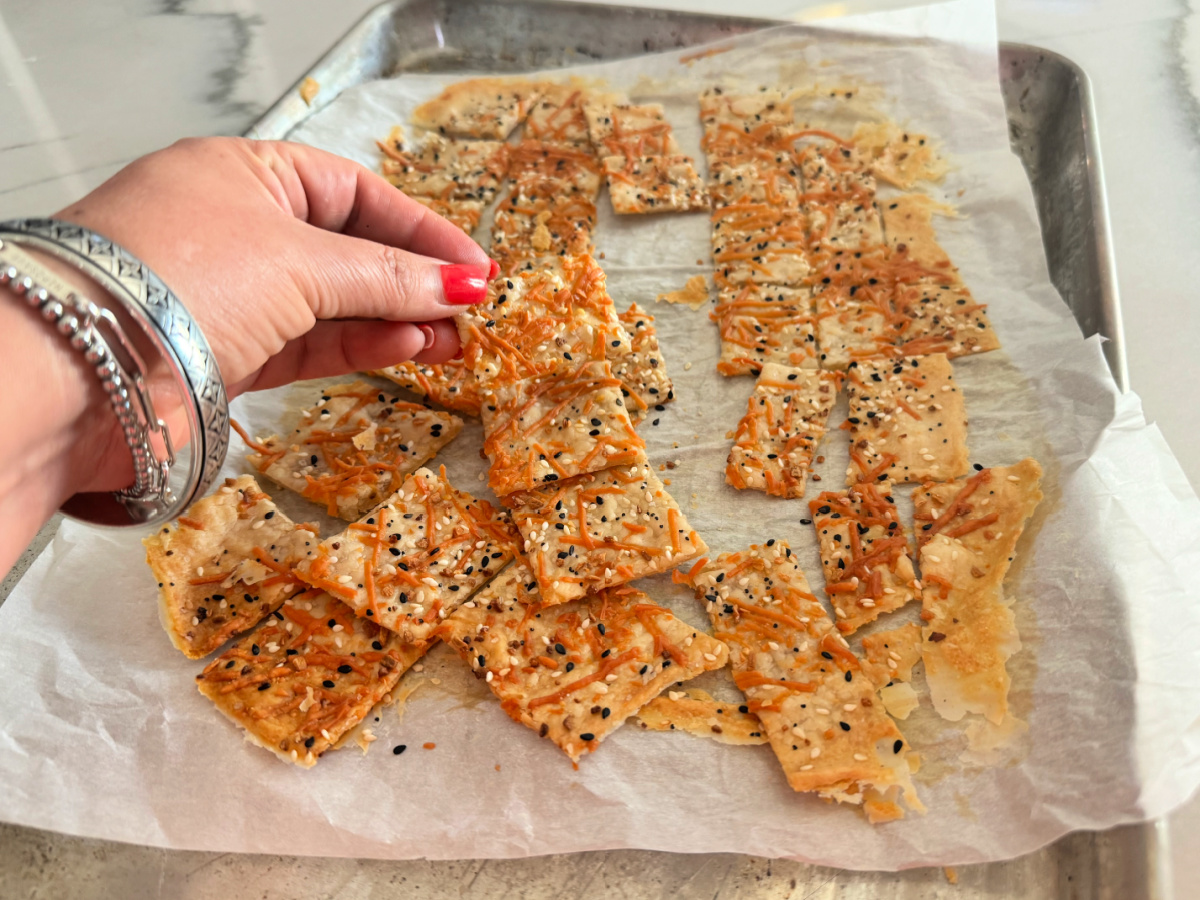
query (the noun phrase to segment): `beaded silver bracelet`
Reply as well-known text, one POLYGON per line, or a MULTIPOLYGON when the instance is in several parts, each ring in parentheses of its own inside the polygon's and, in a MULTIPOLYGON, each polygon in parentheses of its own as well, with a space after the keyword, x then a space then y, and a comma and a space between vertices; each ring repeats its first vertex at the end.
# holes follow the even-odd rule
POLYGON ((146 266, 122 248, 102 236, 79 226, 51 219, 26 219, 0 223, 0 282, 43 316, 78 350, 97 375, 117 417, 134 462, 135 483, 112 494, 79 494, 62 507, 65 514, 97 525, 159 524, 175 517, 206 492, 216 478, 227 452, 229 428, 228 400, 216 362, 199 328, 175 295, 146 266), (147 385, 149 371, 113 311, 81 295, 16 245, 36 249, 75 268, 98 284, 126 316, 138 325, 160 355, 185 404, 191 443, 187 479, 175 486, 172 474, 176 459, 168 429, 156 413, 147 385))

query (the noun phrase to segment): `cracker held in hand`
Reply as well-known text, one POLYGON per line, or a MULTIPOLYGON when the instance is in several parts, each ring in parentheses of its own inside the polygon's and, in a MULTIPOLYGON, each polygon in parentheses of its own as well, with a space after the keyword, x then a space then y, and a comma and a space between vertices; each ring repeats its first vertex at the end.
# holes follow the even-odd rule
POLYGON ((430 364, 406 362, 385 369, 370 371, 369 374, 385 378, 443 407, 476 417, 480 417, 481 399, 478 382, 463 360, 450 360, 441 364, 430 364))
POLYGON ((488 477, 489 488, 499 497, 613 466, 637 462, 644 450, 644 442, 635 431, 623 403, 620 381, 613 376, 608 362, 583 362, 576 369, 494 386, 487 395, 482 412, 485 435, 484 450, 491 462, 488 477))
POLYGON ((603 361, 607 355, 628 352, 630 339, 621 326, 606 287, 604 272, 590 256, 564 257, 552 268, 514 274, 490 284, 486 301, 459 314, 455 319, 464 348, 464 359, 482 385, 488 386, 496 379, 510 381, 574 369, 583 361, 603 361))
POLYGON ((613 375, 621 382, 625 406, 631 420, 636 426, 652 408, 661 412, 663 404, 674 400, 673 384, 667 372, 665 361, 660 351, 653 316, 636 303, 632 303, 628 310, 618 317, 630 339, 628 352, 623 352, 623 348, 611 350, 608 355, 611 362, 613 375))
POLYGON ((409 196, 447 201, 471 201, 484 205, 490 203, 508 171, 510 145, 500 141, 460 141, 429 134, 419 150, 404 150, 394 144, 376 141, 385 158, 381 165, 383 176, 409 196))
POLYGON ((804 287, 794 288, 748 283, 733 287, 726 287, 720 292, 718 305, 709 317, 720 326, 721 356, 716 369, 721 375, 731 376, 748 374, 759 375, 766 363, 775 363, 795 368, 816 368, 818 364, 811 289, 804 287))
POLYGON ((616 467, 547 486, 539 490, 514 494, 506 498, 524 540, 524 550, 541 588, 542 602, 549 605, 576 599, 588 593, 670 569, 705 552, 706 545, 691 527, 644 457, 636 465, 616 467))
POLYGON ((898 609, 919 595, 906 533, 899 519, 894 499, 888 485, 867 482, 856 485, 844 491, 824 492, 809 503, 813 524, 816 530, 827 592, 834 609, 837 628, 844 634, 849 634, 881 615, 898 609))
POLYGON ((922 656, 934 706, 943 717, 956 722, 967 712, 981 714, 997 725, 1005 719, 1010 680, 1005 668, 1007 659, 1020 648, 1014 617, 1002 593, 1002 584, 1025 524, 1043 498, 1040 488, 1041 466, 1029 457, 1014 466, 984 469, 968 478, 948 484, 923 484, 914 494, 916 532, 920 546, 919 559, 924 586, 922 618, 925 624, 922 656))
POLYGON ((645 157, 620 156, 604 158, 603 162, 614 212, 621 215, 708 210, 710 201, 702 178, 697 172, 690 157, 679 155, 669 156, 645 157))
POLYGON ((445 478, 422 468, 407 478, 393 497, 361 521, 351 524, 343 533, 323 541, 312 558, 297 567, 296 574, 311 586, 324 589, 353 608, 355 612, 400 635, 407 642, 428 641, 439 622, 485 583, 511 559, 518 537, 506 513, 453 488, 445 478))
POLYGON ((628 587, 615 588, 563 605, 543 606, 536 578, 521 559, 447 620, 440 633, 495 693, 507 715, 554 742, 576 762, 585 753, 594 752, 603 739, 669 685, 724 666, 729 652, 723 644, 679 619, 640 592, 628 587))
POLYGON ((237 642, 196 677, 198 690, 213 702, 220 711, 245 730, 248 739, 285 760, 307 768, 372 711, 404 674, 426 651, 428 644, 407 644, 369 620, 357 618, 349 607, 322 591, 310 590, 291 597, 254 632, 237 642))
POLYGON ((734 444, 727 459, 726 482, 738 489, 759 490, 773 496, 796 498, 803 496, 807 474, 817 447, 825 432, 825 423, 836 398, 838 378, 835 374, 811 369, 791 368, 770 363, 765 365, 748 402, 747 412, 738 425, 734 444))
POLYGON ((172 643, 189 658, 203 658, 232 637, 252 627, 278 607, 289 594, 304 585, 290 573, 293 566, 315 552, 319 539, 314 525, 299 526, 282 513, 248 474, 235 479, 229 479, 212 495, 193 504, 183 516, 144 540, 147 562, 158 580, 160 617, 172 643))
POLYGON ((902 794, 909 808, 923 811, 911 782, 905 739, 884 711, 875 688, 815 597, 788 545, 772 540, 767 545, 701 562, 683 580, 691 582, 713 621, 715 636, 728 645, 735 682, 747 697, 749 711, 757 715, 792 788, 848 803, 863 804, 872 823, 904 816, 898 802, 902 794))
POLYGON ((468 80, 451 84, 437 97, 421 105, 414 111, 412 121, 418 127, 450 136, 504 140, 528 114, 539 95, 539 87, 527 81, 489 77, 468 80))
POLYGON ((847 484, 889 480, 896 484, 951 479, 967 473, 969 465, 966 439, 967 421, 962 394, 954 380, 951 364, 943 353, 923 357, 853 363, 847 369, 846 387, 850 402, 848 421, 851 439, 850 465, 847 471, 847 484))
POLYGON ((329 515, 354 521, 389 496, 407 475, 430 460, 463 429, 461 418, 391 397, 361 381, 326 388, 315 406, 302 411, 300 424, 285 439, 274 435, 259 443, 239 431, 254 453, 246 457, 261 473, 312 501, 324 504, 329 515))
POLYGON ((444 218, 468 235, 472 234, 478 226, 483 214, 485 205, 482 201, 468 200, 447 200, 430 197, 412 196, 412 199, 444 218))

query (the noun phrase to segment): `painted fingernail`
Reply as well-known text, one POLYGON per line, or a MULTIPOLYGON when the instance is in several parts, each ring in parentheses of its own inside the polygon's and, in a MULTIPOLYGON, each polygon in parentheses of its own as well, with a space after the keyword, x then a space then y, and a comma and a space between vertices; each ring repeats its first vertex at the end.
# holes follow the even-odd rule
POLYGON ((500 273, 500 267, 497 261, 493 259, 490 261, 490 266, 488 280, 495 280, 500 273))
POLYGON ((456 305, 467 305, 481 303, 486 298, 487 279, 480 275, 477 267, 468 265, 455 264, 440 266, 445 302, 456 305))
POLYGON ((427 350, 431 348, 434 344, 436 339, 436 335, 433 328, 430 325, 422 324, 418 326, 424 336, 424 349, 427 350))

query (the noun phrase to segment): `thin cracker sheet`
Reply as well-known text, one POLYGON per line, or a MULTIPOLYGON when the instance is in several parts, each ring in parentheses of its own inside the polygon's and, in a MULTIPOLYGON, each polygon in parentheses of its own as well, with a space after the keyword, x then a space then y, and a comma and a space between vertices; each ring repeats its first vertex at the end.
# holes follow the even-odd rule
MULTIPOLYGON (((704 165, 697 97, 707 87, 847 82, 903 127, 938 138, 951 165, 943 184, 916 185, 960 213, 934 219, 938 237, 1004 346, 953 360, 970 421, 970 461, 993 467, 1033 456, 1043 464, 1045 498, 1027 527, 1005 582, 1024 648, 1009 660, 1011 712, 1029 725, 1013 766, 981 768, 958 761, 968 744, 962 725, 941 720, 925 697, 899 726, 926 763, 914 777, 928 814, 872 828, 855 810, 807 802, 788 788, 771 751, 625 726, 573 770, 562 750, 512 722, 449 647, 435 647, 425 658, 402 722, 384 713, 370 752, 330 752, 306 772, 250 745, 193 687, 200 665, 185 660, 162 634, 139 533, 97 531, 67 522, 0 610, 0 819, 85 835, 189 849, 364 857, 510 857, 621 847, 798 857, 834 866, 887 869, 1004 859, 1030 851, 1074 829, 1098 829, 1167 813, 1200 786, 1200 675, 1194 649, 1200 642, 1200 600, 1192 573, 1200 569, 1200 504, 1133 395, 1120 396, 1106 371, 1098 338, 1087 342, 1049 281, 1028 178, 1011 152, 997 78, 994 8, 989 2, 954 0, 915 11, 830 22, 837 31, 787 28, 719 41, 720 53, 680 64, 703 47, 576 70, 642 102, 661 103, 682 151, 704 165)), ((709 222, 703 214, 617 218, 601 196, 594 235, 617 310, 636 301, 651 312, 677 399, 640 425, 651 465, 712 552, 734 551, 773 536, 787 539, 822 597, 816 535, 804 502, 736 491, 722 483, 729 432, 743 414, 753 379, 716 376, 721 343, 706 311, 654 301, 699 274, 711 278, 709 222)), ((345 91, 291 135, 377 168, 376 140, 454 78, 411 75, 345 91)), ((239 397, 233 414, 255 433, 283 433, 314 392, 305 384, 239 397)), ((487 498, 480 423, 472 418, 437 458, 457 487, 487 498)), ((689 590, 658 576, 633 583, 678 617, 707 631, 706 617, 689 590)), ((275 501, 295 521, 319 520, 324 538, 345 528, 304 499, 281 492, 275 501)), ((843 487, 848 440, 824 443, 821 487, 843 487)), ((862 631, 918 622, 912 603, 862 631)), ((224 467, 228 476, 252 472, 235 452, 224 467)), ((896 488, 904 522, 910 522, 909 487, 896 488)), ((701 684, 723 702, 737 697, 701 684)), ((912 684, 926 692, 919 665, 912 684)))

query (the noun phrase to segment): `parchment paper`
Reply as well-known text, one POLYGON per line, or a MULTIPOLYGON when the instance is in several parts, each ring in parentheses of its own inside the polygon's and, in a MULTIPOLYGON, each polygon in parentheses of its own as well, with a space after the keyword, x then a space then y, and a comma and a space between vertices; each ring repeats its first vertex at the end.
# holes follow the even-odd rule
MULTIPOLYGON (((1085 341, 1048 279, 1032 198, 1024 172, 1009 150, 997 81, 992 7, 983 0, 963 0, 926 9, 839 21, 837 33, 786 28, 721 44, 730 51, 684 66, 676 53, 575 71, 664 104, 682 145, 700 161, 695 93, 711 81, 862 86, 890 116, 943 139, 956 168, 933 193, 958 205, 960 218, 940 220, 939 236, 988 311, 1006 349, 962 361, 955 367, 969 408, 971 459, 992 466, 1034 455, 1045 465, 1047 499, 1030 525, 1008 583, 1025 647, 1011 662, 1013 711, 1030 725, 1027 733, 994 753, 969 750, 963 726, 940 721, 927 702, 900 726, 925 759, 917 781, 929 815, 871 828, 857 812, 791 793, 767 747, 731 747, 683 735, 622 728, 574 771, 560 750, 512 722, 444 646, 432 652, 402 719, 389 707, 370 726, 379 739, 365 758, 354 746, 329 754, 311 771, 298 770, 247 744, 193 687, 200 664, 183 660, 161 633, 139 535, 66 524, 0 611, 0 818, 25 825, 174 848, 404 858, 501 857, 626 847, 692 852, 729 851, 799 858, 840 867, 889 869, 1001 859, 1030 851, 1074 828, 1100 828, 1163 814, 1186 798, 1200 780, 1200 592, 1189 574, 1200 570, 1200 505, 1156 429, 1146 425, 1136 396, 1117 394, 1095 339, 1085 341)), ((597 241, 617 304, 642 303, 654 312, 678 399, 644 428, 651 457, 682 507, 715 552, 774 537, 798 547, 814 588, 822 584, 806 505, 727 488, 721 476, 729 440, 754 380, 717 377, 718 338, 704 311, 653 303, 655 296, 708 269, 708 224, 704 215, 615 220, 603 199, 597 241)), ((408 77, 351 90, 301 127, 295 137, 376 166, 374 142, 447 79, 408 77)), ((285 412, 313 400, 311 383, 238 399, 234 414, 256 434, 285 428, 285 412)), ((482 493, 479 424, 472 423, 442 457, 455 484, 482 493)), ((706 621, 689 593, 659 576, 640 585, 694 623, 706 621)), ((842 486, 847 448, 834 429, 812 490, 842 486)), ((290 515, 336 529, 310 505, 268 486, 290 515)), ((236 443, 225 472, 248 471, 236 443)), ((706 677, 706 688, 729 691, 720 678, 706 677)), ((885 624, 912 620, 910 608, 885 624)))

